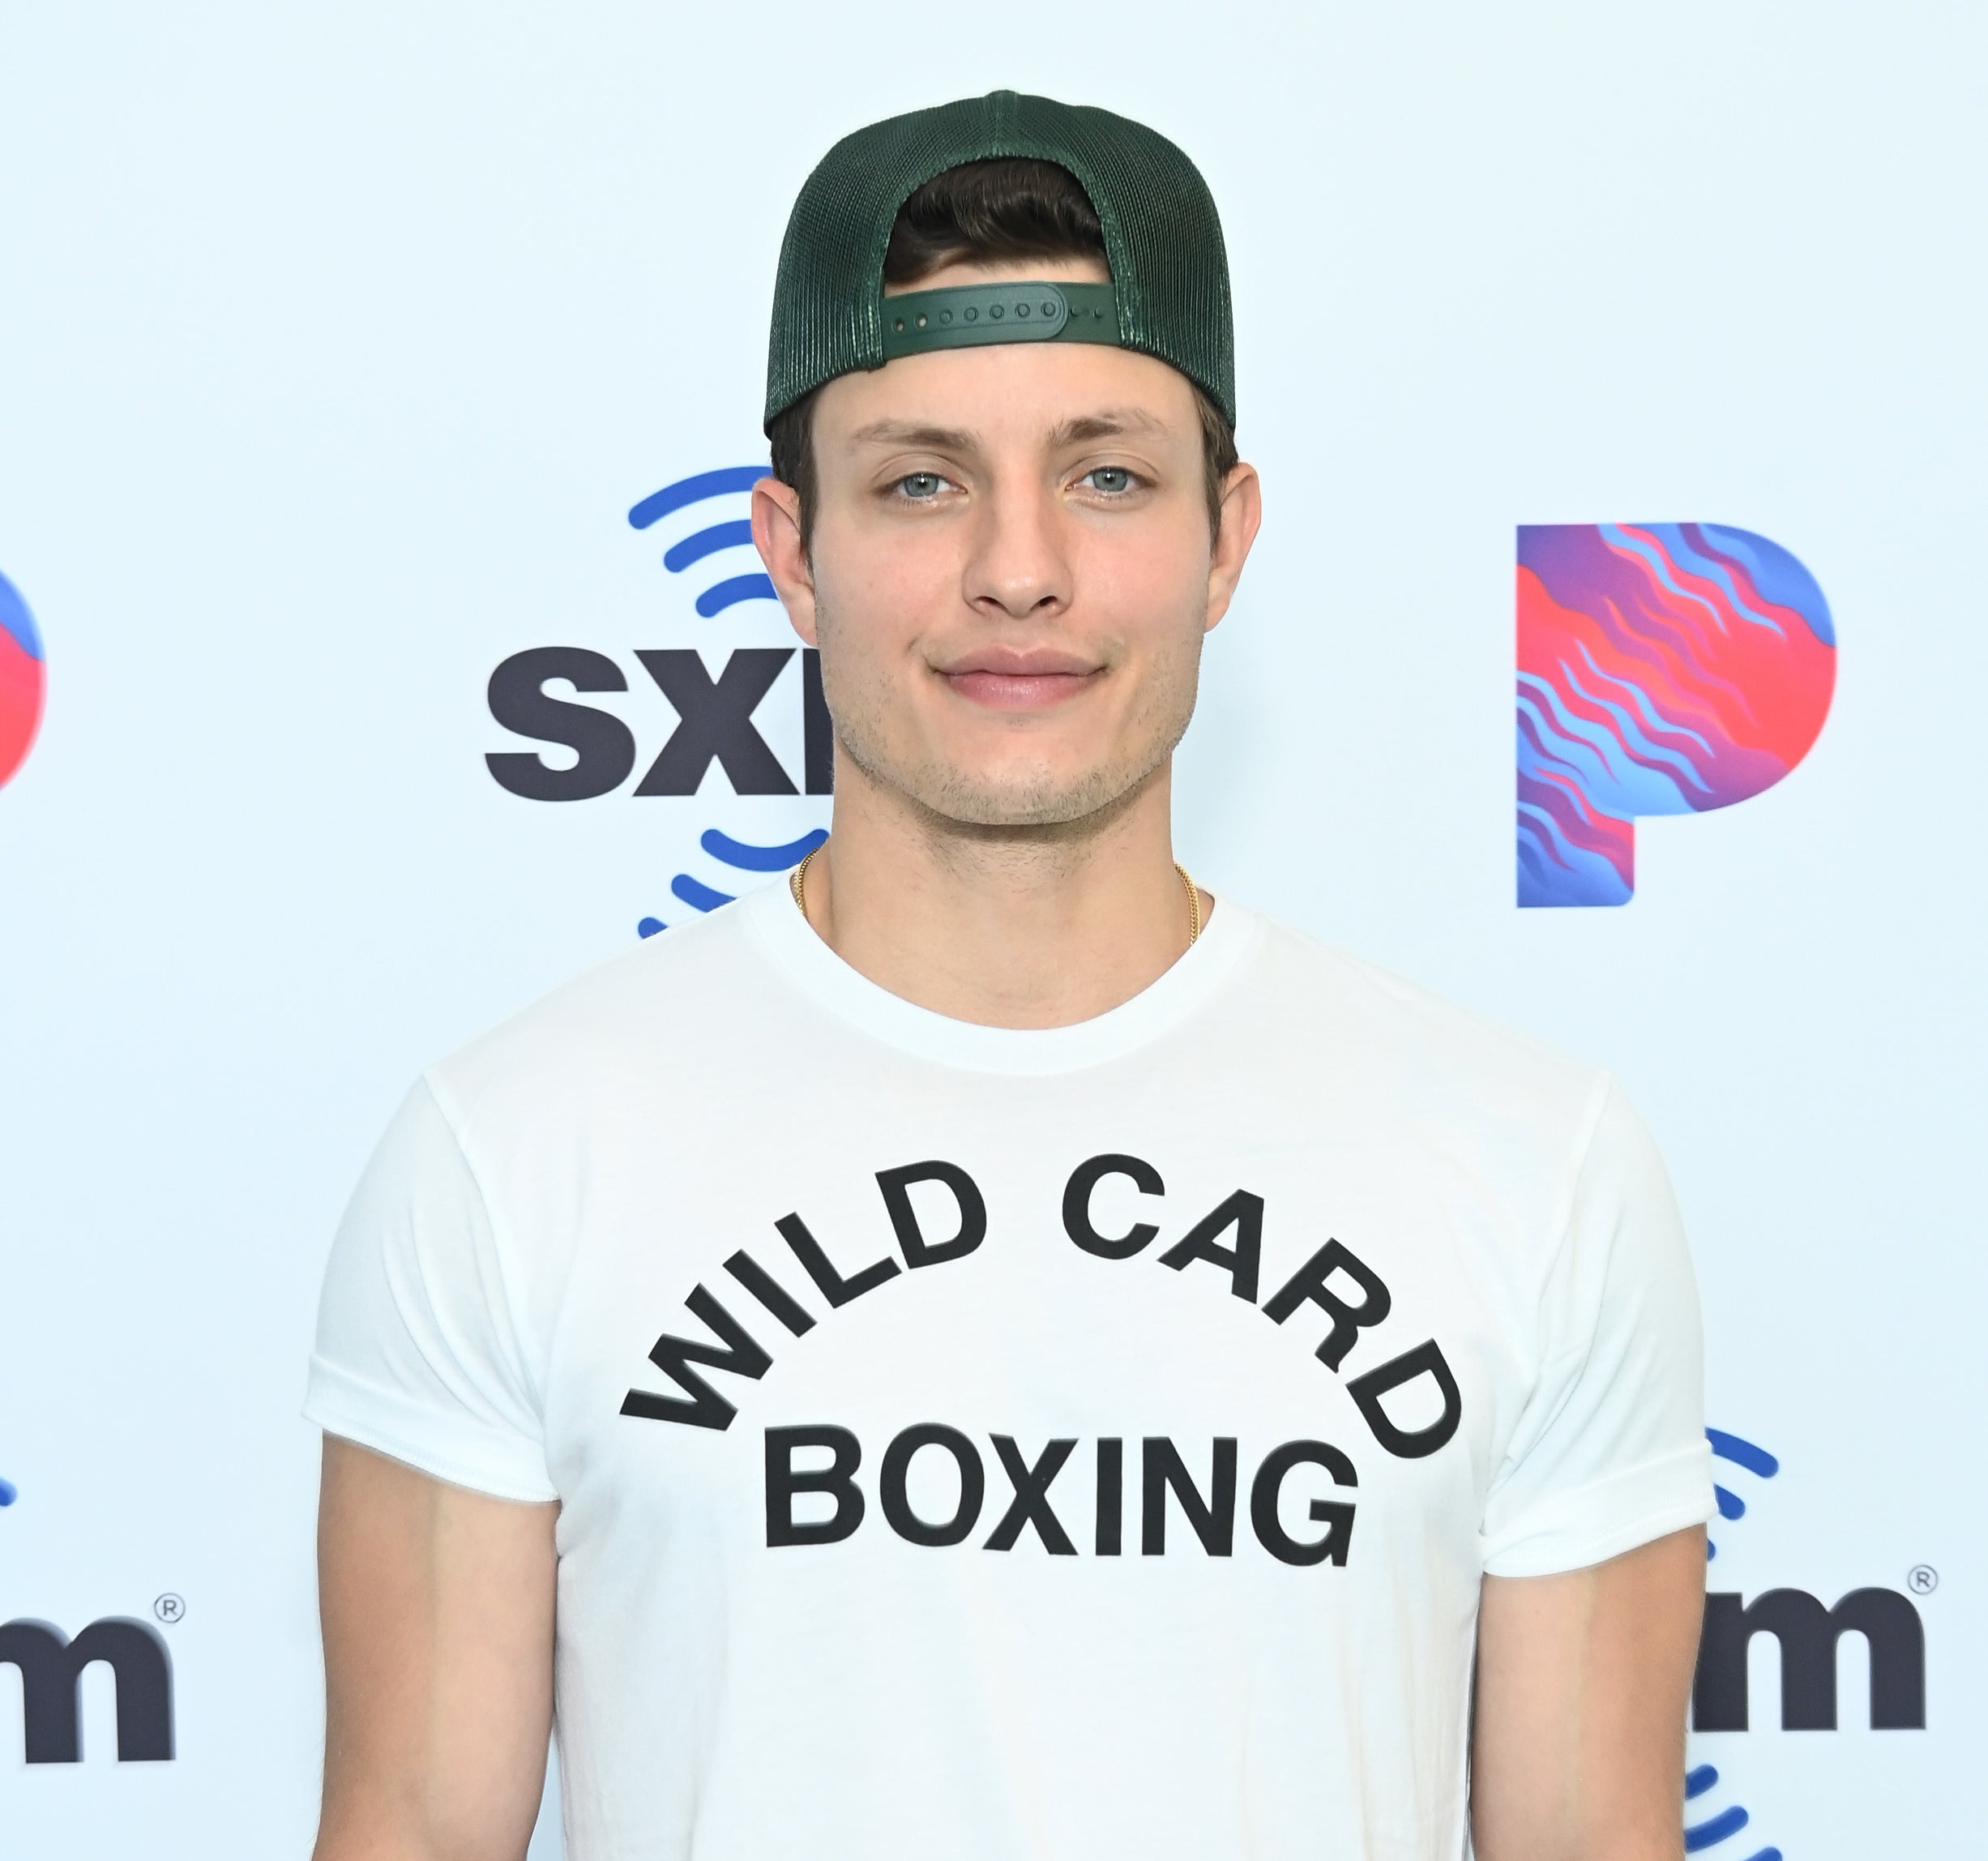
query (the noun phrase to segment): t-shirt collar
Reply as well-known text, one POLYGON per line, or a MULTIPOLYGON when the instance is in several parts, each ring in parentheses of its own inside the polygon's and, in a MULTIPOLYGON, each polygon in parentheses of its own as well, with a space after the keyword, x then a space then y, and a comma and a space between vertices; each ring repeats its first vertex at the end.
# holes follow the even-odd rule
POLYGON ((937 1064, 1012 1075, 1049 1075, 1109 1063, 1147 1046, 1191 1016, 1221 988, 1257 938, 1259 921, 1225 895, 1199 938, 1179 959, 1139 993, 1101 1015, 1079 1023, 1040 1030, 998 1028, 951 1019, 895 995, 862 975, 832 951, 802 917, 784 879, 746 896, 735 905, 752 940, 789 983, 816 1004, 883 1043, 937 1064))

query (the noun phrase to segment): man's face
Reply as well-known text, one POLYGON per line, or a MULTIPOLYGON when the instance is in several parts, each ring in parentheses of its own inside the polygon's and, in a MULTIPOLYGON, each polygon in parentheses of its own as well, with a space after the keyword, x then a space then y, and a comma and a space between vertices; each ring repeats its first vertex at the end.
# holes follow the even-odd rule
MULTIPOLYGON (((1210 537, 1199 407, 1186 379, 1156 359, 1101 345, 1059 342, 1011 344, 920 354, 832 381, 818 396, 812 426, 818 490, 809 554, 801 551, 792 492, 764 481, 754 512, 761 550, 798 632, 821 648, 824 692, 843 751, 867 776, 948 820, 988 826, 1036 826, 1080 820, 1112 806, 1164 764, 1192 713, 1202 637, 1224 612, 1256 526, 1255 477, 1246 467, 1232 477, 1221 534, 1210 537)), ((1013 277, 1106 282, 1104 269, 1080 262, 1033 261, 996 269, 957 265, 920 281, 920 289, 1013 277)))

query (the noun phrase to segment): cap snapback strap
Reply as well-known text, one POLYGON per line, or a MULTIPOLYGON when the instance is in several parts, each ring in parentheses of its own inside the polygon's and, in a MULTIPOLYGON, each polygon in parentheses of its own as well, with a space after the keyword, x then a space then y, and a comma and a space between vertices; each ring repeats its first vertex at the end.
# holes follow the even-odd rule
POLYGON ((884 360, 930 350, 1007 343, 1062 340, 1118 345, 1120 341, 1113 285, 1097 283, 1052 283, 1019 280, 946 288, 887 296, 881 301, 884 360))

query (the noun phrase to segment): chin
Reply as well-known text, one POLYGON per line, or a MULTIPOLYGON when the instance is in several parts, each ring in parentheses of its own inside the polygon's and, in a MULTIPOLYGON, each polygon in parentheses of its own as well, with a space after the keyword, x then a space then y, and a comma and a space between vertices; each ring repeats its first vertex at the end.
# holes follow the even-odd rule
POLYGON ((923 779, 904 785, 917 800, 941 818, 966 826, 1003 828, 1054 828, 1082 822, 1109 809, 1140 783, 1140 772, 1114 766, 1071 771, 1045 769, 1039 765, 1028 769, 990 769, 955 767, 923 772, 923 779))
POLYGON ((837 717, 837 742, 842 751, 876 785, 905 797, 940 821, 992 832, 1066 829, 1097 821, 1135 796, 1165 764, 1186 727, 1189 711, 1185 705, 1158 730, 1148 728, 1115 737, 1101 730, 1088 743, 1019 743, 1010 733, 977 742, 938 732, 887 731, 874 717, 852 706, 837 717))

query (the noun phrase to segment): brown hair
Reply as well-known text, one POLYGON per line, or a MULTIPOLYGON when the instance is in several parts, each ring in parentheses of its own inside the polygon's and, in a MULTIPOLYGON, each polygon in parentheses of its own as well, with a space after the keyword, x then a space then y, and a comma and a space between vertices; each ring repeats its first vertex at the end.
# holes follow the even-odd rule
MULTIPOLYGON (((897 213, 884 259, 883 276, 886 284, 908 287, 960 259, 999 263, 1041 258, 1106 259, 1102 229, 1092 204, 1073 176, 1058 165, 1035 159, 1004 158, 968 163, 943 172, 914 191, 897 213)), ((811 444, 812 413, 819 387, 782 412, 769 427, 773 474, 799 496, 803 548, 810 542, 816 488, 811 444)), ((1233 426, 1200 387, 1193 385, 1203 435, 1206 494, 1212 533, 1219 531, 1222 488, 1238 460, 1233 426)))

